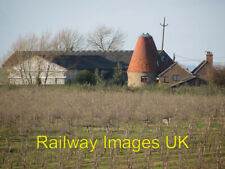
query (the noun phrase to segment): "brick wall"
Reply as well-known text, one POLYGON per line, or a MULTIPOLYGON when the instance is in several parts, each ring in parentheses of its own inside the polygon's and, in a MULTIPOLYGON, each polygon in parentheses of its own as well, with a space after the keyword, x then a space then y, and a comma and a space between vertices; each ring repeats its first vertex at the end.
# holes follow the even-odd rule
POLYGON ((170 85, 176 83, 185 78, 192 76, 192 74, 191 73, 187 73, 189 72, 180 66, 180 65, 177 64, 174 66, 164 74, 160 77, 159 78, 159 83, 170 85), (173 75, 178 75, 180 80, 174 81, 173 79, 173 75), (166 77, 168 78, 168 82, 166 83, 164 82, 164 78, 166 77))

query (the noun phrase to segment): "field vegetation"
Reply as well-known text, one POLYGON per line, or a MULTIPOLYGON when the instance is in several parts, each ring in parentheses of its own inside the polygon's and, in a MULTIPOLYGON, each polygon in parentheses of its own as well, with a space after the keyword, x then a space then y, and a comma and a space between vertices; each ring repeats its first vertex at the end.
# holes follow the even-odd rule
POLYGON ((8 74, 5 69, 1 68, 0 69, 0 84, 6 85, 8 82, 8 74))
MULTIPOLYGON (((58 168, 62 169, 99 168, 112 168, 116 169, 123 168, 197 168, 216 168, 221 169, 225 167, 225 93, 225 89, 211 86, 199 87, 185 87, 174 89, 153 86, 137 89, 128 88, 124 86, 113 86, 109 87, 85 85, 71 85, 69 86, 10 86, 12 87, 4 86, 0 87, 0 168, 9 169, 13 168, 30 169, 38 168, 45 169, 53 169, 58 168), (147 138, 152 139, 157 138, 160 142, 160 149, 142 149, 138 152, 135 152, 130 149, 104 149, 103 144, 98 144, 96 148, 92 153, 85 149, 37 149, 36 141, 37 135, 44 135, 54 138, 61 136, 65 136, 68 138, 78 138, 97 139, 101 141, 104 136, 111 138, 136 138, 140 139, 147 138), (187 142, 189 149, 184 148, 166 149, 165 141, 166 135, 171 138, 176 135, 184 137, 188 136, 187 142), (163 119, 171 119, 167 124, 163 123, 163 119)), ((173 144, 172 138, 170 143, 173 144)))

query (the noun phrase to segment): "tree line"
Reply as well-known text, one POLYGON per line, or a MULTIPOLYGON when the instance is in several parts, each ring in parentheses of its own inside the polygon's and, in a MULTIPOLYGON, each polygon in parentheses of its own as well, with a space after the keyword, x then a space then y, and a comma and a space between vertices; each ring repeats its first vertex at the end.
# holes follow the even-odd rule
POLYGON ((80 33, 76 30, 66 28, 59 31, 54 35, 50 32, 45 32, 38 36, 34 33, 19 37, 12 46, 11 52, 20 51, 69 51, 88 50, 86 49, 106 51, 111 50, 118 50, 123 48, 125 36, 121 30, 103 26, 99 26, 94 31, 90 32, 85 36, 80 33))
MULTIPOLYGON (((47 79, 49 79, 49 76, 53 77, 57 76, 57 72, 53 71, 55 69, 54 64, 44 63, 42 58, 27 59, 35 56, 35 51, 60 51, 71 52, 81 50, 88 50, 86 49, 95 50, 107 51, 112 50, 117 50, 121 49, 124 43, 125 36, 119 29, 115 29, 108 27, 104 26, 100 26, 93 31, 89 33, 85 36, 80 33, 76 30, 66 28, 61 30, 53 36, 50 32, 45 32, 38 36, 34 34, 28 34, 24 36, 19 37, 13 44, 11 49, 7 56, 7 57, 11 56, 13 52, 20 51, 28 51, 25 56, 15 55, 15 57, 8 60, 6 65, 10 66, 17 65, 14 69, 10 74, 11 77, 18 76, 22 78, 22 84, 47 84, 47 79)), ((81 74, 81 83, 83 78, 86 79, 91 72, 87 73, 84 72, 84 75, 81 74)), ((97 83, 97 79, 93 78, 94 79, 92 83, 97 83)), ((85 80, 84 79, 85 83, 91 83, 85 80)), ((118 77, 122 77, 120 73, 118 77)), ((15 84, 16 82, 11 81, 15 84)))

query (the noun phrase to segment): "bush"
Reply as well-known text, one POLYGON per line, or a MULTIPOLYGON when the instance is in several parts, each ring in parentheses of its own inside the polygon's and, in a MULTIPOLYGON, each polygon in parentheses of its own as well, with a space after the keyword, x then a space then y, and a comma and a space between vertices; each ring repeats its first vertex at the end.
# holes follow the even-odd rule
POLYGON ((215 67, 215 68, 212 73, 211 80, 212 83, 218 86, 225 86, 225 67, 223 66, 219 66, 215 67))
POLYGON ((114 68, 114 72, 113 76, 112 83, 118 85, 124 85, 126 81, 126 80, 122 71, 122 67, 118 62, 117 67, 114 68))
POLYGON ((99 73, 100 75, 99 70, 97 67, 94 72, 94 74, 97 86, 98 85, 104 85, 104 82, 101 76, 100 77, 99 73))
POLYGON ((75 82, 81 84, 88 84, 95 85, 96 83, 95 75, 91 72, 87 70, 84 70, 82 71, 78 74, 75 76, 75 82))

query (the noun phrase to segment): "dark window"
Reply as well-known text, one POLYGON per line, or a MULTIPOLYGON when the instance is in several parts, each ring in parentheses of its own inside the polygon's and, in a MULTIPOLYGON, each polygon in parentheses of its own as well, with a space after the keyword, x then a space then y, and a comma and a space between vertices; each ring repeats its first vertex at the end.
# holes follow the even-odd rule
POLYGON ((148 81, 148 77, 146 76, 141 76, 141 82, 146 83, 148 81))
POLYGON ((169 82, 168 77, 164 77, 164 83, 168 83, 169 82))
POLYGON ((179 81, 180 79, 180 75, 173 75, 172 78, 173 76, 173 81, 179 81))

